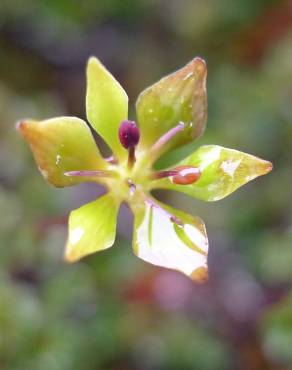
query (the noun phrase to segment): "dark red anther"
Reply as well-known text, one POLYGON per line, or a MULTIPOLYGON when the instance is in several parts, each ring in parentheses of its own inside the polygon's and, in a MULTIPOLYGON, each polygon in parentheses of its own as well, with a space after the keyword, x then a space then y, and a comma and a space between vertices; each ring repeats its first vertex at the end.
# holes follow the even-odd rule
POLYGON ((140 133, 137 124, 133 121, 126 120, 121 122, 119 129, 119 139, 124 148, 128 149, 129 148, 133 148, 138 144, 140 137, 140 133))
POLYGON ((201 174, 199 169, 195 167, 191 166, 184 165, 182 166, 178 166, 172 170, 177 171, 177 174, 172 177, 172 182, 176 184, 183 185, 187 185, 191 184, 195 182, 199 179, 201 174))

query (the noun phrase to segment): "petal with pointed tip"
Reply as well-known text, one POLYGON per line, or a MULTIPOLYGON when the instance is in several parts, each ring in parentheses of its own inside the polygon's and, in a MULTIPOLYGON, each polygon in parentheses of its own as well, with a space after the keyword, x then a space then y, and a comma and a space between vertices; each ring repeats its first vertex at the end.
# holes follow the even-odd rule
POLYGON ((172 128, 176 126, 182 121, 185 125, 185 129, 179 133, 163 148, 162 152, 178 147, 194 140, 201 135, 205 127, 207 115, 206 77, 207 73, 206 64, 201 58, 195 58, 183 68, 163 78, 155 84, 151 86, 141 93, 136 103, 137 117, 141 132, 141 142, 140 147, 145 150, 156 141, 164 134, 172 128))
POLYGON ((208 241, 204 224, 202 220, 168 206, 159 204, 163 208, 163 212, 147 203, 133 210, 135 217, 133 244, 134 253, 140 258, 155 265, 180 271, 198 282, 206 281, 208 276, 207 261, 208 241), (174 216, 180 221, 181 225, 174 222, 168 217, 167 213, 174 216))
POLYGON ((120 144, 118 136, 118 131, 120 123, 127 118, 128 112, 128 98, 126 93, 119 83, 101 63, 97 58, 91 57, 88 62, 87 71, 87 84, 86 107, 88 120, 92 126, 105 141, 116 155, 120 158, 124 158, 127 154, 127 152, 120 144))
POLYGON ((215 201, 223 198, 227 196, 243 185, 257 177, 266 174, 272 170, 272 166, 271 162, 259 158, 239 151, 214 145, 209 145, 201 147, 191 155, 177 164, 179 166, 183 165, 192 166, 199 168, 201 175, 198 181, 192 184, 186 185, 179 185, 172 182, 171 178, 157 180, 152 184, 154 188, 161 188, 174 190, 185 193, 199 199, 207 201, 215 201))
POLYGON ((100 198, 77 209, 71 212, 69 219, 69 235, 65 252, 65 259, 69 262, 74 262, 89 254, 106 249, 112 246, 115 240, 116 230, 117 215, 120 203, 109 193, 100 198))
POLYGON ((83 120, 73 117, 60 117, 42 121, 26 120, 20 121, 17 127, 21 134, 26 139, 30 146, 39 169, 46 180, 54 186, 61 187, 73 185, 85 181, 85 177, 69 177, 63 174, 68 171, 87 170, 101 170, 107 168, 107 164, 101 156, 93 138, 89 128, 83 120))

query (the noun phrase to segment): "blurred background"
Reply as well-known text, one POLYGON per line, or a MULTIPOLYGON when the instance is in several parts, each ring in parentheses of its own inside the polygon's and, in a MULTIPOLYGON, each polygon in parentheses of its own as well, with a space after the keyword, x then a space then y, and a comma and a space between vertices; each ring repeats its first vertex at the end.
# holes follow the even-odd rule
POLYGON ((270 0, 87 0, 82 2, 74 0, 1 0, 0 5, 0 370, 7 370, 254 370, 292 370, 292 170, 292 1, 270 0), (21 118, 30 117, 40 119, 62 115, 75 115, 85 119, 85 65, 89 55, 96 55, 123 85, 130 97, 131 117, 134 118, 134 103, 140 91, 163 76, 182 66, 197 55, 205 58, 208 64, 209 119, 205 135, 190 148, 184 149, 185 153, 203 144, 217 144, 244 151, 272 161, 275 165, 272 173, 254 181, 219 203, 207 203, 191 200, 185 195, 159 192, 158 196, 181 209, 201 216, 206 224, 210 242, 210 281, 204 285, 195 285, 181 274, 148 265, 134 257, 131 251, 132 215, 125 209, 121 210, 117 240, 114 247, 73 265, 66 265, 62 259, 68 212, 96 197, 102 190, 94 184, 56 190, 45 183, 37 169, 27 145, 15 132, 15 122, 21 118))

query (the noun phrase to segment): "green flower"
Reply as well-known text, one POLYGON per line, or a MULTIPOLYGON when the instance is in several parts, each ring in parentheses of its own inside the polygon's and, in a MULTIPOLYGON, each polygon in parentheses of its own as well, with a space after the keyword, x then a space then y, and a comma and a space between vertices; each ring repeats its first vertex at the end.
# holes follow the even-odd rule
POLYGON ((214 145, 202 146, 192 154, 172 167, 158 172, 153 169, 153 165, 162 154, 191 142, 199 137, 204 131, 207 115, 206 78, 207 72, 205 62, 199 58, 195 58, 183 68, 164 78, 140 94, 136 104, 138 125, 132 121, 128 121, 128 98, 122 87, 97 59, 92 57, 88 61, 86 107, 88 120, 93 128, 104 140, 112 150, 113 154, 110 158, 103 158, 96 145, 89 126, 81 119, 73 117, 60 117, 42 121, 24 120, 18 123, 18 129, 30 145, 39 169, 46 180, 53 185, 59 187, 69 186, 84 182, 94 182, 105 186, 108 192, 98 199, 71 212, 69 220, 69 234, 65 254, 66 260, 72 262, 92 253, 109 248, 114 244, 116 232, 116 221, 119 208, 122 202, 126 202, 134 214, 133 250, 138 257, 153 264, 180 271, 197 281, 204 281, 207 277, 207 263, 208 241, 203 221, 198 216, 193 216, 161 203, 152 197, 151 191, 155 189, 169 189, 185 193, 195 198, 207 201, 215 201, 225 197, 244 184, 258 176, 268 173, 273 168, 271 163, 248 154, 214 145))

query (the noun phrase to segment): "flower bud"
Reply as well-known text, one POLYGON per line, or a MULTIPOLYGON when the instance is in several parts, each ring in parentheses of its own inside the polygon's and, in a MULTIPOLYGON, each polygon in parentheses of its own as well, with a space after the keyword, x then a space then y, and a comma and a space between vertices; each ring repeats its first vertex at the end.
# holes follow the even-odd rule
POLYGON ((126 120, 121 122, 119 129, 119 138, 120 142, 124 148, 128 149, 129 148, 134 147, 138 144, 140 136, 139 128, 138 127, 136 123, 137 122, 131 121, 126 120))
POLYGON ((191 184, 195 182, 199 179, 201 174, 199 169, 195 167, 191 166, 183 165, 184 166, 179 166, 175 168, 174 167, 174 171, 178 171, 178 174, 174 175, 172 178, 172 182, 176 184, 183 185, 187 185, 191 184))

